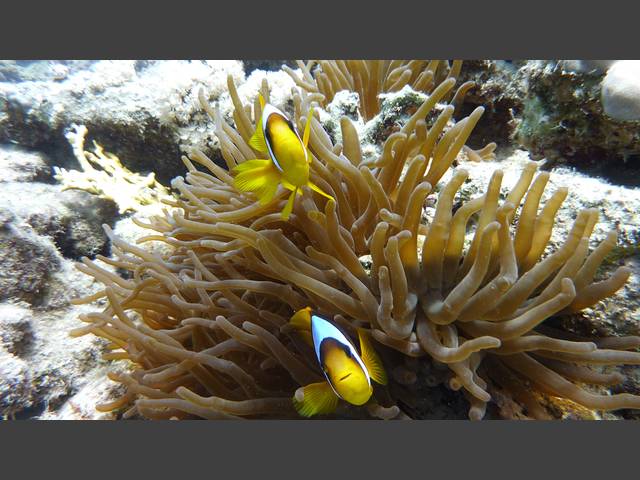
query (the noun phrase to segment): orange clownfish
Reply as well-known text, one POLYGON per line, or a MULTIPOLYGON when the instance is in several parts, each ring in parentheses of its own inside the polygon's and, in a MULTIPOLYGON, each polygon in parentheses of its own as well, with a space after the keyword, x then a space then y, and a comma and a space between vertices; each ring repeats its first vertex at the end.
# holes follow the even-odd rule
POLYGON ((309 180, 309 165, 311 161, 311 154, 308 149, 312 109, 308 115, 302 140, 295 127, 285 114, 275 107, 265 103, 263 96, 259 95, 260 103, 262 107, 262 115, 256 126, 256 130, 250 140, 249 144, 254 150, 269 155, 269 159, 258 159, 248 160, 240 164, 233 169, 235 174, 234 185, 241 192, 254 192, 262 205, 269 203, 274 197, 279 183, 292 192, 282 212, 282 219, 287 220, 291 213, 295 196, 304 185, 333 201, 333 197, 327 194, 309 180))
POLYGON ((307 342, 313 346, 318 363, 327 381, 310 384, 298 390, 293 400, 296 409, 300 415, 308 417, 318 414, 325 414, 334 412, 340 398, 358 407, 368 402, 373 392, 371 380, 383 385, 387 385, 387 375, 377 354, 362 329, 358 329, 360 352, 358 352, 352 342, 334 324, 312 312, 311 308, 307 307, 296 312, 289 321, 303 336, 307 342))

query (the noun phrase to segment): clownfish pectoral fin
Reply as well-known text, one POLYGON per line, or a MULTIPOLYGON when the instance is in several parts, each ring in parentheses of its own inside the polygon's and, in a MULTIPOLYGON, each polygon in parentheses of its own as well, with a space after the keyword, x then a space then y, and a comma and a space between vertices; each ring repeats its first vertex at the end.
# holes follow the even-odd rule
POLYGON ((281 216, 284 221, 288 220, 292 211, 295 197, 298 191, 298 188, 295 188, 290 195, 286 204, 281 213, 281 216))
POLYGON ((266 103, 264 98, 262 94, 259 91, 258 96, 261 107, 261 108, 263 111, 266 103))
POLYGON ((378 355, 369 341, 367 334, 364 329, 360 328, 359 327, 358 332, 362 360, 366 367, 372 380, 381 385, 386 385, 388 381, 386 372, 378 355))
POLYGON ((297 330, 301 332, 305 331, 307 332, 311 332, 311 307, 306 307, 301 309, 294 313, 290 320, 290 324, 297 330))
POLYGON ((237 190, 244 192, 254 192, 258 197, 261 205, 265 205, 271 201, 274 197, 278 186, 281 180, 281 174, 270 160, 255 159, 246 161, 236 166, 233 171, 236 175, 234 179, 234 185, 237 190))
POLYGON ((313 116, 313 109, 312 107, 308 113, 304 131, 303 134, 303 144, 305 148, 306 149, 308 145, 310 134, 310 130, 311 120, 313 116))
POLYGON ((305 417, 309 417, 320 414, 327 414, 332 413, 336 410, 338 403, 338 398, 328 383, 325 381, 307 385, 298 389, 293 399, 294 406, 300 415, 305 417))
POLYGON ((268 148, 262 128, 262 119, 261 117, 256 125, 256 129, 249 142, 249 145, 255 150, 259 152, 264 154, 268 154, 269 152, 268 148))
POLYGON ((306 185, 314 191, 320 194, 330 200, 335 201, 334 197, 326 193, 319 187, 309 180, 306 185))

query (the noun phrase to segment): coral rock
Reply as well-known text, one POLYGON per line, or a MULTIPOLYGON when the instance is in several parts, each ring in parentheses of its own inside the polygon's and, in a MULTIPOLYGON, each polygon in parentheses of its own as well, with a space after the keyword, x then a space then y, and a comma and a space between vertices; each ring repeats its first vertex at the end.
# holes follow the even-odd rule
POLYGON ((101 229, 102 224, 113 224, 118 211, 113 201, 103 199, 82 191, 63 191, 59 185, 51 185, 39 183, 21 183, 14 182, 4 184, 0 193, 0 206, 8 210, 18 222, 33 229, 34 233, 52 240, 64 257, 78 259, 85 255, 93 258, 98 253, 107 253, 108 245, 101 229))
POLYGON ((616 63, 609 70, 602 83, 602 94, 601 98, 603 107, 606 114, 613 119, 621 121, 636 121, 640 120, 640 61, 634 60, 624 60, 616 63))
POLYGON ((216 100, 223 91, 228 73, 238 81, 244 80, 243 64, 238 61, 151 61, 147 62, 125 61, 100 61, 78 65, 78 70, 69 70, 67 76, 55 72, 50 76, 34 76, 35 80, 16 83, 0 82, 0 142, 9 142, 49 152, 64 166, 65 159, 71 159, 70 151, 64 136, 64 130, 73 123, 84 124, 107 150, 115 151, 136 170, 154 171, 166 183, 181 171, 180 156, 180 145, 202 147, 210 138, 197 102, 197 91, 202 87, 206 88, 211 100, 216 100))
POLYGON ((9 298, 20 298, 35 303, 46 287, 51 273, 60 267, 60 257, 52 243, 38 236, 33 232, 17 230, 14 226, 0 230, 0 301, 9 298))
POLYGON ((0 171, 2 171, 2 175, 0 175, 0 183, 11 182, 44 182, 51 181, 51 170, 47 163, 46 157, 41 152, 32 152, 25 150, 13 145, 0 145, 0 171))

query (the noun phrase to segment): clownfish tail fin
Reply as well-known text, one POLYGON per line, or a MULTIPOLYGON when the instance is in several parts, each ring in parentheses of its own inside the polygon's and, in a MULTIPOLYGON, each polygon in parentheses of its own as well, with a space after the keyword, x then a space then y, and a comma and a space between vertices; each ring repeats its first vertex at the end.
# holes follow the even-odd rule
POLYGON ((358 332, 362 360, 366 367, 372 380, 379 384, 384 385, 388 384, 387 374, 377 353, 374 349, 369 340, 368 335, 364 329, 360 328, 359 327, 358 332))
POLYGON ((293 402, 294 406, 300 415, 305 417, 309 417, 320 414, 327 414, 332 413, 336 410, 338 403, 338 398, 333 391, 330 385, 325 381, 307 385, 297 389, 293 398, 293 402))

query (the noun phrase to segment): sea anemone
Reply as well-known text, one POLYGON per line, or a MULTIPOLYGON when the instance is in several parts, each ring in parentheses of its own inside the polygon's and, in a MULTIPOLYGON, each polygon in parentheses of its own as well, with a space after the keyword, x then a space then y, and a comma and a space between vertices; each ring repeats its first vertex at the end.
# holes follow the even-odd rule
MULTIPOLYGON (((344 90, 358 93, 360 104, 360 113, 365 120, 371 120, 380 110, 380 94, 400 91, 404 86, 409 86, 416 92, 430 93, 445 80, 458 78, 463 61, 457 60, 450 62, 443 60, 321 60, 319 61, 297 62, 300 71, 295 71, 285 65, 282 69, 289 74, 299 87, 308 93, 317 93, 322 96, 320 103, 323 107, 331 102, 337 92, 344 90)), ((451 105, 458 105, 466 93, 475 83, 466 81, 458 89, 453 97, 451 105)))
MULTIPOLYGON (((176 200, 164 200, 166 211, 139 225, 153 232, 137 242, 165 242, 168 253, 152 252, 121 240, 106 226, 114 257, 97 256, 112 269, 85 258, 79 268, 105 285, 102 290, 75 303, 107 301, 102 311, 81 316, 86 325, 72 332, 76 335, 92 333, 110 341, 107 359, 131 361, 131 373, 110 375, 126 387, 126 395, 100 410, 128 407, 125 416, 138 414, 150 418, 187 418, 298 417, 291 401, 298 388, 323 378, 309 347, 287 323, 293 312, 309 305, 353 335, 356 328, 368 329, 397 381, 412 383, 421 372, 397 369, 394 360, 405 357, 447 365, 446 386, 464 392, 470 404, 469 418, 483 418, 493 384, 507 389, 532 418, 548 416, 533 390, 564 398, 591 409, 640 408, 640 397, 629 394, 608 395, 594 392, 578 384, 611 385, 624 381, 620 373, 603 373, 589 365, 640 364, 640 337, 578 338, 544 324, 552 316, 579 311, 618 291, 631 271, 623 266, 605 280, 593 283, 596 270, 617 241, 614 231, 589 254, 589 239, 599 215, 591 208, 578 213, 564 244, 552 253, 546 252, 557 211, 568 193, 561 187, 541 206, 541 199, 550 173, 536 173, 536 163, 530 162, 506 197, 501 197, 502 171, 496 170, 483 196, 455 203, 456 194, 469 174, 458 167, 445 184, 439 182, 455 162, 484 110, 480 108, 453 124, 454 100, 454 65, 437 85, 437 71, 427 67, 434 89, 401 129, 387 137, 377 158, 364 160, 356 128, 346 116, 340 120, 342 144, 334 144, 317 118, 311 119, 311 180, 335 198, 335 203, 308 190, 296 200, 291 218, 283 222, 280 213, 288 192, 281 187, 272 203, 260 205, 252 194, 236 191, 230 171, 239 163, 257 157, 248 144, 261 110, 258 100, 251 106, 242 105, 231 79, 228 87, 235 107, 232 127, 201 97, 203 108, 212 116, 226 169, 196 149, 183 159, 189 173, 172 181, 176 200), (427 219, 423 205, 438 193, 433 216, 427 219)), ((360 75, 358 83, 337 85, 359 92, 365 117, 375 114, 374 98, 383 88, 413 79, 415 63, 390 63, 382 83, 360 75)), ((293 120, 301 131, 313 102, 323 103, 331 96, 312 91, 312 78, 321 90, 323 76, 312 77, 308 66, 303 65, 303 88, 293 90, 293 120)), ((365 412, 381 418, 406 417, 407 392, 392 387, 378 392, 365 412)), ((335 62, 350 71, 372 71, 359 62, 335 62)), ((348 417, 358 408, 343 406, 338 415, 348 417)), ((331 82, 329 63, 319 63, 331 82)), ((262 94, 268 102, 268 85, 263 84, 262 94)))

